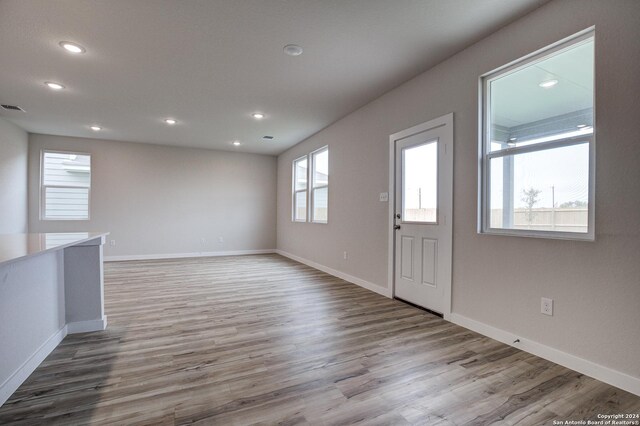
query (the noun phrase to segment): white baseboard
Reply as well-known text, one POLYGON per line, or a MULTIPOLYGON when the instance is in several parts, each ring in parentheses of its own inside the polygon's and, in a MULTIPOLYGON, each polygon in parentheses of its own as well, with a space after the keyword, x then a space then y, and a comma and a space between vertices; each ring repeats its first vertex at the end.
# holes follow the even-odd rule
POLYGON ((105 330, 107 325, 107 316, 105 315, 100 319, 67 323, 67 333, 70 334, 90 332, 99 331, 105 330))
POLYGON ((377 293, 389 298, 392 297, 390 288, 383 287, 359 278, 334 269, 328 267, 304 258, 292 254, 281 250, 275 250, 276 253, 324 272, 377 293))
POLYGON ((128 261, 139 260, 152 260, 173 259, 184 258, 207 257, 230 256, 264 254, 271 254, 277 251, 274 249, 257 249, 253 250, 243 250, 227 251, 205 252, 180 253, 162 254, 133 255, 113 256, 104 256, 104 262, 128 261))
POLYGON ((640 396, 640 379, 595 363, 534 341, 526 339, 509 332, 455 313, 451 313, 450 321, 471 330, 545 359, 624 390, 640 396), (521 341, 516 344, 512 343, 517 339, 521 341))
POLYGON ((69 334, 106 330, 107 320, 107 315, 100 319, 68 323, 62 328, 51 336, 0 386, 0 405, 1 407, 19 387, 36 369, 44 360, 60 343, 69 334))
POLYGON ((66 325, 51 336, 0 386, 0 405, 1 407, 19 387, 35 370, 44 360, 58 345, 68 333, 66 325))

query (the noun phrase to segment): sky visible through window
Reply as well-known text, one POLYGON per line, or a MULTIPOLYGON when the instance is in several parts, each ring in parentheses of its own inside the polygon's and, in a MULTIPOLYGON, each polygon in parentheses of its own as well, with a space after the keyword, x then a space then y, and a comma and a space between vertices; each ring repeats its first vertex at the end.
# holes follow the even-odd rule
POLYGON ((416 220, 433 222, 436 220, 437 196, 437 167, 438 145, 437 141, 430 141, 428 143, 408 148, 404 150, 404 190, 403 199, 405 212, 404 216, 405 220, 416 220), (406 209, 424 209, 430 212, 425 216, 421 216, 421 220, 414 213, 413 217, 406 209))
POLYGON ((328 150, 325 150, 314 155, 314 160, 315 162, 314 167, 315 177, 314 184, 315 186, 328 184, 328 176, 329 172, 328 167, 328 150))

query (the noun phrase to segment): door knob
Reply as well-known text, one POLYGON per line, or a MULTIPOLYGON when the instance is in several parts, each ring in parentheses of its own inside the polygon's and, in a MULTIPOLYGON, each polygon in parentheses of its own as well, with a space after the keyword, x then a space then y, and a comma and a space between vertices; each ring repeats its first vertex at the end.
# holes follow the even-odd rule
POLYGON ((399 213, 397 213, 396 216, 397 219, 400 219, 401 218, 401 214, 399 213))
POLYGON ((397 230, 401 229, 401 226, 400 225, 396 225, 395 224, 394 229, 397 230))

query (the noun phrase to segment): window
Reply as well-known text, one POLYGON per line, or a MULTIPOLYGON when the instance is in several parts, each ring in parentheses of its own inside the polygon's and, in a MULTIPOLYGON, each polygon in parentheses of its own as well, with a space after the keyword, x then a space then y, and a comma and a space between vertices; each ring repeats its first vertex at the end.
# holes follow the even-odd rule
POLYGON ((594 31, 589 31, 482 77, 482 127, 480 178, 482 183, 481 187, 480 232, 557 238, 594 239, 594 162, 595 158, 594 85, 594 31))
POLYGON ((328 164, 328 146, 311 153, 312 163, 312 175, 311 200, 312 204, 311 215, 312 213, 311 222, 327 223, 328 219, 328 179, 329 175, 328 164))
POLYGON ((306 156, 294 161, 293 166, 293 179, 294 183, 293 200, 293 220, 298 221, 305 222, 307 217, 307 188, 308 166, 308 160, 306 156))
POLYGON ((402 150, 403 171, 402 182, 403 222, 437 223, 438 179, 438 139, 423 144, 407 148, 402 150))
POLYGON ((328 219, 328 178, 329 174, 328 159, 328 147, 324 147, 293 161, 293 182, 292 217, 293 221, 304 222, 308 221, 316 223, 327 223, 328 219))
POLYGON ((41 159, 41 219, 46 220, 89 220, 89 200, 91 181, 91 159, 89 154, 63 152, 43 151, 41 159))

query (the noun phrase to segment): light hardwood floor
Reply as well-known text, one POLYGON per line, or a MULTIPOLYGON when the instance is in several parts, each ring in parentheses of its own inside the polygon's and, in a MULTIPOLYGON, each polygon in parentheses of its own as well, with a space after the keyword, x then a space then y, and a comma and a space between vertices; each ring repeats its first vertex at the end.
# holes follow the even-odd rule
POLYGON ((277 255, 256 256, 108 263, 105 272, 106 310, 110 322, 107 331, 68 336, 0 410, 0 424, 158 424, 332 424, 447 425, 500 423, 529 425, 552 424, 552 420, 579 420, 593 418, 599 413, 640 413, 640 398, 567 369, 482 336, 403 303, 389 299, 277 255))

